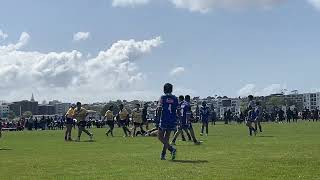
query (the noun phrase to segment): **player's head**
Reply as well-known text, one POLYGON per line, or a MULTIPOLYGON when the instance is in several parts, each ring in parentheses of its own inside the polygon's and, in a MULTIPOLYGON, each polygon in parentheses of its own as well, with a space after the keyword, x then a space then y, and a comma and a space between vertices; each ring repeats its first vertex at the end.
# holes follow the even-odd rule
POLYGON ((134 106, 138 109, 140 108, 140 104, 138 103, 134 106))
POLYGON ((258 100, 256 103, 257 106, 260 106, 261 104, 258 100))
POLYGON ((164 94, 171 94, 173 90, 173 85, 169 83, 167 83, 164 85, 164 89, 162 90, 164 90, 164 94))
POLYGON ((112 111, 113 109, 113 105, 109 106, 108 110, 112 111))
POLYGON ((148 103, 145 103, 144 106, 144 108, 148 108, 148 103))
POLYGON ((119 105, 120 110, 122 110, 124 107, 124 105, 122 104, 119 105))
POLYGON ((179 100, 180 102, 184 101, 184 96, 182 95, 179 96, 179 100))
POLYGON ((190 95, 186 95, 185 97, 185 101, 190 102, 191 100, 191 99, 190 95))
POLYGON ((249 101, 252 101, 253 99, 253 95, 249 95, 248 97, 249 101))
POLYGON ((205 102, 204 100, 202 103, 202 107, 203 105, 205 107, 207 104, 206 100, 205 102))
POLYGON ((76 106, 79 110, 81 107, 81 102, 77 102, 76 105, 76 106))

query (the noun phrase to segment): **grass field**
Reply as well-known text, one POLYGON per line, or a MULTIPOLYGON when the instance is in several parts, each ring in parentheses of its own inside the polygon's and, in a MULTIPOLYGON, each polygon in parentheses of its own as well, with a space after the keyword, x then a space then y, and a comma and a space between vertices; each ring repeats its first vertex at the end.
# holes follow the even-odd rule
MULTIPOLYGON (((63 131, 13 132, 5 132, 0 142, 0 179, 39 179, 43 180, 52 179, 133 179, 137 180, 144 179, 272 179, 309 179, 320 179, 320 123, 307 122, 301 122, 296 124, 263 124, 264 132, 255 137, 249 137, 244 125, 218 125, 209 127, 210 133, 209 137, 199 137, 203 142, 201 146, 196 146, 189 142, 177 142, 178 155, 176 161, 160 161, 159 157, 161 150, 161 146, 157 139, 153 137, 123 138, 123 133, 117 128, 114 138, 106 137, 103 129, 92 129, 95 136, 95 142, 64 142, 63 131)), ((81 140, 85 141, 89 138, 84 134, 81 140)), ((195 124, 195 129, 199 131, 199 126, 195 124)), ((74 130, 73 135, 76 135, 74 130)))

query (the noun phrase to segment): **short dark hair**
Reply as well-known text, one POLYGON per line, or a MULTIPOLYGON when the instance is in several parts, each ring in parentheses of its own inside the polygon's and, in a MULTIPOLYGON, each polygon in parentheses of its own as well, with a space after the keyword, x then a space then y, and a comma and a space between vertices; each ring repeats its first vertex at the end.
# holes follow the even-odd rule
POLYGON ((253 95, 249 95, 248 97, 249 99, 253 99, 253 95))
POLYGON ((182 95, 180 95, 179 98, 180 101, 183 101, 184 100, 184 96, 182 95))
POLYGON ((77 102, 76 104, 77 106, 82 104, 80 103, 82 102, 77 102))
POLYGON ((112 110, 113 109, 113 105, 109 106, 108 110, 112 110))
POLYGON ((190 95, 186 95, 185 98, 186 101, 190 101, 191 99, 190 95))
POLYGON ((164 86, 164 92, 165 94, 169 94, 172 93, 173 89, 173 85, 169 83, 166 83, 164 86))

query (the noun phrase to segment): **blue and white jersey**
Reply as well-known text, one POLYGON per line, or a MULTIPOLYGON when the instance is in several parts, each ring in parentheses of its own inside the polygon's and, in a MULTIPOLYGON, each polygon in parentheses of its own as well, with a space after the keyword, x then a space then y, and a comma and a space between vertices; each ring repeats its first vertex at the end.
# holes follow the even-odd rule
POLYGON ((206 107, 202 106, 200 109, 200 117, 203 122, 207 122, 209 119, 210 112, 209 107, 205 106, 206 107))
POLYGON ((190 103, 189 103, 185 101, 181 104, 181 114, 182 116, 181 123, 185 125, 186 124, 188 124, 191 119, 192 115, 191 107, 190 103))
POLYGON ((176 96, 169 94, 167 94, 160 97, 158 108, 160 108, 161 115, 160 116, 160 127, 161 125, 161 124, 172 125, 176 125, 177 121, 177 111, 179 103, 178 104, 178 99, 176 96))

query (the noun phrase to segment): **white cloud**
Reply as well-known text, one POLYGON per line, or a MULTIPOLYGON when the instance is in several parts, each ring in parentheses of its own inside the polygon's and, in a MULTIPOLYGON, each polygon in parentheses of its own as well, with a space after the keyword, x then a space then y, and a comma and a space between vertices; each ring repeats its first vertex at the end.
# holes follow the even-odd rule
POLYGON ((264 96, 272 94, 280 93, 284 91, 286 89, 286 85, 276 84, 272 84, 267 86, 267 87, 260 89, 257 88, 255 84, 247 84, 239 90, 238 93, 239 96, 244 97, 250 95, 260 96, 264 96))
POLYGON ((255 94, 256 90, 255 91, 256 87, 254 84, 247 84, 239 90, 238 93, 239 96, 244 97, 246 96, 255 94))
POLYGON ((149 0, 113 0, 112 2, 112 6, 117 7, 136 7, 136 6, 148 4, 151 1, 149 0))
POLYGON ((0 42, 4 40, 8 37, 8 34, 4 33, 0 28, 0 42))
POLYGON ((78 32, 73 35, 73 40, 76 41, 87 40, 90 36, 90 32, 78 32))
POLYGON ((159 46, 162 42, 160 37, 148 40, 141 41, 129 40, 121 40, 115 43, 108 49, 104 51, 100 51, 96 57, 88 58, 80 52, 75 50, 66 52, 55 52, 43 53, 35 51, 23 51, 19 49, 28 43, 30 36, 26 33, 22 33, 19 41, 15 44, 11 44, 4 46, 0 46, 0 94, 2 97, 6 96, 10 100, 21 97, 25 97, 27 92, 36 92, 43 99, 58 98, 70 100, 80 100, 87 101, 102 100, 107 97, 111 98, 117 96, 117 92, 119 97, 130 98, 131 92, 135 94, 142 94, 144 83, 147 77, 143 72, 139 71, 139 67, 135 63, 136 60, 148 53, 154 48, 159 46))
POLYGON ((317 9, 320 10, 320 0, 306 0, 317 9))
POLYGON ((173 76, 178 76, 184 73, 185 72, 185 68, 183 67, 177 67, 175 68, 170 71, 170 75, 173 76))
POLYGON ((275 5, 285 1, 286 0, 170 0, 177 8, 181 8, 188 9, 193 12, 197 12, 206 13, 213 9, 218 8, 241 8, 252 7, 269 8, 275 5))

